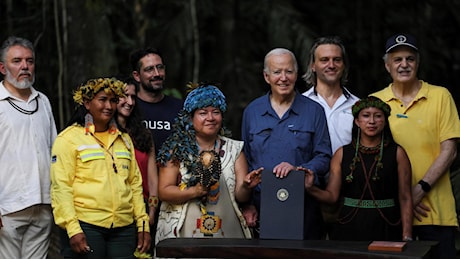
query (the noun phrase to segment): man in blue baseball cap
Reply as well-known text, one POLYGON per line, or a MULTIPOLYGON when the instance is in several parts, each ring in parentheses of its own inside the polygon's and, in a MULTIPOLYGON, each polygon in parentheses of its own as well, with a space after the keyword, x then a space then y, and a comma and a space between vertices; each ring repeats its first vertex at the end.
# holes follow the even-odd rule
POLYGON ((387 53, 391 52, 395 48, 399 46, 407 46, 418 52, 418 49, 416 40, 412 35, 406 34, 396 34, 391 37, 387 40, 385 48, 385 52, 387 53))
POLYGON ((391 76, 393 81, 389 86, 382 90, 372 94, 389 104, 392 112, 389 118, 390 125, 395 141, 405 149, 411 162, 412 170, 412 191, 414 211, 413 234, 420 240, 432 240, 440 241, 434 252, 433 258, 456 258, 455 239, 455 234, 458 224, 453 193, 449 173, 449 168, 457 155, 456 143, 460 135, 460 122, 456 106, 450 93, 446 88, 433 85, 418 79, 417 74, 420 62, 419 49, 415 38, 408 34, 401 33, 390 37, 387 41, 383 58, 386 69, 391 76))

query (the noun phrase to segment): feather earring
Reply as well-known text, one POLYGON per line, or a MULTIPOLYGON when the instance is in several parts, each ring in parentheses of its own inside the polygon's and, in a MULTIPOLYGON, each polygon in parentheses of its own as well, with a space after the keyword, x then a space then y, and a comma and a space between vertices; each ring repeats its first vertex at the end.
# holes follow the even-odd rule
POLYGON ((93 118, 91 114, 89 113, 88 112, 85 116, 85 134, 93 133, 95 132, 95 128, 93 118))

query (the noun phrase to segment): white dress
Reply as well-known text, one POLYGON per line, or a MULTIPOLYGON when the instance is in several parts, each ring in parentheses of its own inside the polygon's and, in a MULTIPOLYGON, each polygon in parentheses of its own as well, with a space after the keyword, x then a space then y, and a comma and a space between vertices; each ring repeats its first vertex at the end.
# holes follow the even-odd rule
MULTIPOLYGON (((211 237, 240 238, 252 238, 251 233, 241 212, 235 199, 235 177, 234 166, 237 158, 242 150, 243 142, 224 137, 219 138, 225 142, 221 149, 225 153, 221 158, 221 166, 222 172, 220 180, 220 194, 218 203, 215 205, 207 205, 208 212, 212 212, 222 219, 222 227, 211 237), (241 229, 235 229, 238 225, 241 229), (231 203, 232 207, 227 206, 231 203)), ((196 222, 201 216, 200 209, 196 199, 182 204, 171 204, 166 202, 162 202, 160 210, 155 240, 156 243, 167 238, 192 237, 203 237, 203 233, 201 233, 197 227, 196 222)), ((181 163, 180 171, 182 175, 182 181, 186 181, 191 177, 186 175, 186 169, 181 163)))

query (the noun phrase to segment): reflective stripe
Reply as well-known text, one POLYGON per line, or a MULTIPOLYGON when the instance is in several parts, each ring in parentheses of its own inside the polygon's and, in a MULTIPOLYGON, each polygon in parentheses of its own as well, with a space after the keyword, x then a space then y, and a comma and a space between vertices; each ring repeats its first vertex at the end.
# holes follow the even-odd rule
POLYGON ((131 153, 127 150, 115 150, 115 152, 116 158, 131 159, 131 153))
POLYGON ((395 203, 394 199, 376 200, 364 200, 356 199, 345 197, 344 200, 344 205, 346 206, 360 208, 381 208, 394 207, 395 203))
POLYGON ((81 151, 89 149, 101 149, 101 146, 98 144, 91 144, 89 145, 81 145, 77 147, 77 151, 81 151))
POLYGON ((82 161, 83 162, 84 162, 96 159, 105 159, 105 155, 103 151, 100 151, 91 150, 87 151, 83 151, 80 153, 80 157, 82 161))

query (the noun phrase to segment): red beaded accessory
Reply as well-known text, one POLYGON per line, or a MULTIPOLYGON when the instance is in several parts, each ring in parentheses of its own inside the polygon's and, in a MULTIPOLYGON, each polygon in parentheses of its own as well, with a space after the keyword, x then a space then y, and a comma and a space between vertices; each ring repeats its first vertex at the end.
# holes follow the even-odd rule
POLYGON ((150 196, 148 200, 148 204, 150 208, 151 207, 154 206, 152 207, 157 208, 159 203, 159 200, 157 196, 150 196))

